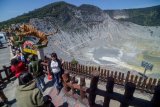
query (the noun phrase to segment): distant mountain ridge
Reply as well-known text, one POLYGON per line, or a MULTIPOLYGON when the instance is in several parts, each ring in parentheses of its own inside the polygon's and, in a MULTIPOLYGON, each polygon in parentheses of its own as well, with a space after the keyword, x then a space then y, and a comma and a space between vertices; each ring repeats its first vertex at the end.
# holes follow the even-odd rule
POLYGON ((151 7, 144 8, 130 9, 114 10, 105 10, 105 12, 107 12, 111 18, 116 19, 118 18, 115 18, 119 16, 118 20, 122 21, 126 21, 133 22, 133 23, 145 26, 159 26, 160 24, 160 5, 151 7), (121 16, 123 17, 120 17, 121 16))
MULTIPOLYGON (((66 24, 75 14, 76 12, 77 16, 73 18, 78 18, 79 15, 83 14, 82 15, 84 18, 86 14, 87 15, 91 17, 86 17, 89 18, 83 21, 88 21, 92 22, 92 21, 96 22, 101 21, 105 20, 99 17, 100 16, 101 16, 103 12, 107 12, 110 16, 112 18, 116 17, 115 16, 115 13, 125 13, 125 15, 129 17, 125 18, 121 18, 117 20, 126 21, 127 21, 135 23, 140 25, 149 26, 159 26, 160 24, 160 5, 146 8, 137 9, 133 9, 115 10, 103 10, 97 7, 92 5, 84 4, 78 7, 68 3, 61 1, 62 2, 58 2, 52 3, 41 8, 37 9, 34 10, 24 14, 11 19, 3 22, 0 22, 0 28, 1 28, 5 25, 9 26, 7 25, 18 23, 25 23, 29 22, 30 19, 34 18, 38 18, 40 19, 46 17, 53 17, 58 21, 62 21, 61 24, 66 24), (92 20, 95 19, 97 20, 92 20), (80 11, 82 12, 79 12, 80 11)), ((119 16, 121 17, 125 16, 122 14, 124 16, 119 16)))

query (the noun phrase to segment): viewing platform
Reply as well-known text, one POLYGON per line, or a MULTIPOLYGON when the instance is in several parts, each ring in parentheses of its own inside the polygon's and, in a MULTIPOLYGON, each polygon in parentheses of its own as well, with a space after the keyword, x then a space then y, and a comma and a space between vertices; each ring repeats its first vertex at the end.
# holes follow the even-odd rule
MULTIPOLYGON (((55 83, 51 80, 49 81, 46 74, 45 81, 46 85, 44 90, 45 90, 43 94, 51 96, 52 100, 52 101, 56 107, 103 107, 105 104, 105 107, 128 107, 129 105, 133 106, 146 107, 159 107, 159 100, 160 86, 159 88, 160 82, 156 79, 148 78, 148 79, 137 76, 131 75, 129 71, 126 76, 124 74, 119 72, 119 73, 103 69, 100 69, 100 67, 91 67, 80 65, 73 66, 70 62, 65 62, 63 66, 65 72, 63 75, 63 86, 64 86, 59 95, 57 95, 57 93, 56 89, 53 84, 55 83)), ((11 74, 8 73, 9 71, 9 67, 5 67, 7 68, 0 71, 5 73, 6 73, 6 74, 8 78, 4 78, 1 80, 4 80, 7 85, 7 87, 3 89, 6 95, 9 99, 8 100, 12 103, 12 107, 16 107, 16 102, 14 94, 16 86, 13 81, 14 79, 11 74)), ((47 64, 45 63, 41 63, 44 67, 44 72, 47 73, 47 64)))

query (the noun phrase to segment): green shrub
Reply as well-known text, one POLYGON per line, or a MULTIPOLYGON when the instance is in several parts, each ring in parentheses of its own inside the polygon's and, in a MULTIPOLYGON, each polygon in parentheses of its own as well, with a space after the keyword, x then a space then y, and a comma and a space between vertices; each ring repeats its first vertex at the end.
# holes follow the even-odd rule
POLYGON ((74 57, 71 62, 72 65, 74 66, 78 64, 78 62, 74 57))

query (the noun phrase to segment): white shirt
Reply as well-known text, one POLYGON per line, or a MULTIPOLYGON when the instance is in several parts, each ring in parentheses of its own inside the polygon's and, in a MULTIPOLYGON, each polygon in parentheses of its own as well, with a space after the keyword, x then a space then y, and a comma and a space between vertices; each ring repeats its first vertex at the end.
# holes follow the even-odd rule
POLYGON ((59 69, 58 62, 57 61, 53 61, 52 59, 51 64, 52 65, 50 65, 53 73, 56 73, 60 72, 60 67, 59 69))

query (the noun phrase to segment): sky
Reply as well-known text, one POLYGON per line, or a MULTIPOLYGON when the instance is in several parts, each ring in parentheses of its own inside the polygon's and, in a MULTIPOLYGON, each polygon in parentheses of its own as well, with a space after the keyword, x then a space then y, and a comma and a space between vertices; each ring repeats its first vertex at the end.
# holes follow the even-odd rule
MULTIPOLYGON (((0 22, 7 20, 11 18, 13 18, 24 13, 28 13, 28 12, 33 10, 44 6, 51 3, 56 2, 61 0, 0 0, 0 22)), ((160 0, 62 0, 68 3, 73 4, 77 6, 80 6, 82 4, 91 4, 100 7, 102 9, 121 9, 138 8, 149 7, 151 6, 160 5, 160 0)))

